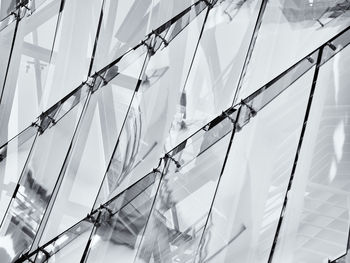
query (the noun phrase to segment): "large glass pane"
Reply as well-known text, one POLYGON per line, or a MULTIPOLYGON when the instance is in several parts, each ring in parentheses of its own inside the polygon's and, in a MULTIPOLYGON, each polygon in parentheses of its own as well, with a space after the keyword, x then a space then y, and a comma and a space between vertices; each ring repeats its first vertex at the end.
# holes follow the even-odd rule
POLYGON ((252 1, 233 1, 220 1, 210 10, 189 75, 185 86, 182 90, 181 97, 179 104, 176 110, 176 117, 172 124, 168 145, 173 147, 204 125, 211 119, 218 115, 232 105, 236 87, 256 21, 261 2, 260 0, 252 1))
MULTIPOLYGON (((51 50, 54 40, 60 4, 59 1, 50 1, 50 4, 37 10, 30 16, 23 17, 19 23, 15 43, 1 100, 0 107, 0 121, 1 125, 0 132, 0 145, 16 135, 27 127, 40 115, 41 111, 39 105, 43 95, 44 80, 46 75, 51 54, 51 50)), ((8 30, 11 25, 3 30, 8 30)))
POLYGON ((322 66, 320 69, 313 101, 300 155, 295 174, 295 178, 290 192, 283 223, 274 258, 274 262, 280 262, 281 258, 285 262, 324 262, 330 259, 332 260, 346 253, 349 225, 350 200, 349 153, 349 113, 350 107, 349 102, 350 94, 348 89, 349 77, 347 70, 350 64, 350 48, 347 47, 322 66))
POLYGON ((132 0, 128 1, 116 0, 105 0, 103 8, 103 16, 95 55, 93 69, 97 71, 123 54, 129 49, 137 45, 140 41, 144 39, 147 34, 169 20, 191 5, 194 0, 159 0, 155 1, 149 0, 132 0))
MULTIPOLYGON (((57 186, 58 192, 50 212, 48 221, 45 227, 43 235, 39 244, 44 244, 49 240, 70 227, 86 215, 91 209, 93 205, 115 145, 132 97, 138 84, 142 68, 145 60, 146 51, 142 56, 138 57, 136 61, 124 68, 119 65, 130 62, 130 57, 127 55, 116 65, 109 70, 109 73, 113 71, 114 75, 107 85, 100 87, 97 91, 92 94, 82 120, 75 137, 76 138, 68 158, 65 161, 64 168, 62 172, 62 179, 57 186)), ((143 46, 138 49, 144 49, 143 46)))
POLYGON ((143 225, 146 224, 153 200, 159 185, 159 180, 164 167, 165 162, 161 162, 159 167, 131 186, 122 193, 107 202, 86 216, 83 220, 39 248, 29 255, 29 258, 37 257, 35 262, 43 262, 49 258, 49 262, 79 262, 81 259, 89 261, 98 256, 98 260, 108 260, 113 256, 115 260, 115 251, 122 258, 128 255, 128 251, 138 248, 138 239, 143 233, 143 225), (129 221, 130 211, 135 216, 129 221), (89 253, 83 253, 84 251, 89 253))
POLYGON ((34 147, 22 173, 17 193, 12 200, 5 218, 2 223, 0 233, 1 247, 13 252, 11 259, 15 258, 21 253, 29 249, 39 226, 47 205, 51 197, 52 192, 68 150, 75 128, 83 107, 84 102, 82 102, 71 110, 60 122, 48 129, 38 135, 34 147))
POLYGON ((0 149, 0 220, 2 220, 15 190, 24 166, 29 154, 33 144, 37 130, 37 127, 31 126, 10 141, 0 149))
POLYGON ((43 98, 40 108, 44 111, 70 92, 88 77, 92 53, 95 41, 99 18, 102 6, 102 0, 76 0, 72 1, 64 1, 63 10, 59 22, 50 60, 50 64, 48 68, 48 76, 44 84, 44 91, 43 98))
MULTIPOLYGON (((208 223, 197 258, 197 262, 267 262, 274 237, 290 175, 298 143, 314 72, 314 68, 298 80, 276 98, 258 112, 242 129, 235 133, 224 171, 219 186, 208 223)), ((262 97, 268 90, 261 92, 262 97)))
POLYGON ((197 7, 190 11, 187 16, 175 23, 160 36, 153 36, 149 45, 153 45, 157 52, 150 58, 142 78, 142 82, 133 99, 124 125, 110 166, 100 192, 98 201, 95 205, 95 207, 104 202, 141 178, 155 167, 156 167, 165 148, 164 144, 174 117, 176 109, 180 96, 180 89, 186 78, 203 23, 206 13, 197 7), (163 40, 169 41, 169 44, 165 48, 163 40), (181 28, 193 19, 193 20, 186 28, 181 28), (180 33, 177 31, 181 29, 180 33))
MULTIPOLYGON (((350 24, 349 16, 343 12, 338 16, 334 14, 334 19, 325 25, 319 21, 324 21, 325 13, 340 7, 338 5, 342 3, 350 8, 350 2, 342 0, 322 1, 279 0, 269 0, 267 5, 262 21, 249 65, 246 73, 239 98, 244 98, 262 86, 318 47, 350 24)), ((349 9, 344 6, 341 9, 345 11, 349 9)))
MULTIPOLYGON (((225 157, 231 136, 227 134, 212 146, 207 149, 207 144, 211 136, 216 135, 209 132, 202 137, 202 151, 198 154, 191 154, 192 145, 190 144, 182 151, 170 153, 169 163, 165 174, 162 179, 158 193, 139 249, 137 255, 136 262, 193 262, 207 219, 208 214, 225 157)), ((220 132, 219 126, 216 132, 220 132)))
POLYGON ((134 258, 140 243, 141 238, 151 210, 158 187, 161 170, 147 175, 141 180, 116 199, 107 205, 109 211, 105 211, 103 221, 95 230, 86 262, 114 262, 117 257, 118 261, 123 263, 134 262, 134 258))

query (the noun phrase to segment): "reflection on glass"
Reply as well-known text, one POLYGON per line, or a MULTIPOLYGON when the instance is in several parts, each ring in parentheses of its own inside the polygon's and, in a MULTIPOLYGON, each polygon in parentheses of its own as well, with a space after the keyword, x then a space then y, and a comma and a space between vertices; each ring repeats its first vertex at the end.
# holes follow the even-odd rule
POLYGON ((350 31, 347 29, 345 29, 342 31, 326 44, 323 49, 322 60, 321 59, 322 64, 329 60, 331 58, 336 54, 346 47, 350 42, 350 31))
MULTIPOLYGON (((189 155, 181 151, 175 154, 170 154, 165 174, 162 179, 158 193, 137 255, 136 262, 192 262, 196 253, 198 245, 206 223, 209 210, 226 153, 230 137, 229 133, 212 146, 203 151, 198 155, 192 155, 189 159, 189 155)), ((206 145, 206 135, 201 142, 206 145)))
POLYGON ((243 110, 240 115, 241 122, 245 123, 250 120, 251 115, 254 115, 268 104, 275 98, 285 90, 293 87, 292 85, 300 78, 304 76, 316 63, 320 51, 317 50, 291 67, 277 78, 268 83, 261 88, 256 91, 243 100, 241 102, 243 110))
MULTIPOLYGON (((195 19, 186 27, 164 48, 164 41, 158 36, 153 36, 148 45, 154 45, 158 51, 150 58, 142 77, 142 81, 137 91, 134 96, 123 127, 121 133, 111 164, 108 170, 95 207, 104 202, 138 180, 154 168, 159 161, 159 156, 161 156, 165 149, 164 142, 170 128, 171 123, 174 117, 176 105, 180 95, 180 88, 186 77, 205 16, 205 11, 198 15, 196 9, 190 12, 186 20, 195 19)), ((165 31, 166 35, 161 37, 167 39, 172 36, 171 34, 175 30, 171 26, 170 29, 165 31)), ((183 26, 180 22, 173 23, 177 28, 183 26)))
POLYGON ((348 88, 349 76, 346 70, 349 66, 350 48, 347 47, 322 66, 320 69, 311 110, 292 188, 289 197, 282 227, 273 261, 278 263, 282 257, 284 262, 320 262, 336 258, 346 253, 349 226, 350 197, 349 162, 349 138, 350 132, 348 123, 349 115, 349 93, 348 88))
POLYGON ((144 228, 147 222, 156 193, 158 188, 161 171, 157 171, 147 175, 141 180, 127 190, 106 206, 108 210, 103 210, 103 214, 101 214, 102 222, 97 226, 92 239, 86 262, 95 262, 99 261, 106 262, 114 262, 115 258, 124 263, 128 262, 132 263, 139 245, 144 228))
POLYGON ((107 259, 112 256, 115 260, 115 252, 124 252, 131 248, 137 249, 136 240, 138 235, 142 235, 142 224, 146 223, 156 191, 158 188, 160 176, 164 166, 164 162, 161 162, 159 167, 136 183, 89 214, 83 220, 39 248, 29 255, 29 258, 36 257, 36 262, 44 262, 48 257, 50 262, 79 262, 80 260, 88 260, 88 262, 97 256, 107 259), (133 220, 127 222, 130 213, 134 215, 133 220), (89 238, 92 232, 92 239, 89 238), (126 228, 129 224, 130 228, 126 228), (89 253, 83 253, 84 251, 89 253))
POLYGON ((55 184, 68 149, 78 119, 83 107, 83 102, 81 105, 77 106, 63 119, 52 128, 47 130, 42 134, 37 137, 34 147, 24 169, 19 183, 20 185, 17 192, 10 205, 5 218, 2 223, 0 231, 0 242, 4 245, 1 247, 12 247, 13 253, 12 258, 15 258, 23 252, 29 249, 39 226, 47 205, 50 199, 53 188, 55 184), (7 240, 5 244, 3 240, 7 240))
POLYGON ((0 220, 2 220, 15 190, 20 176, 31 149, 34 141, 37 128, 32 125, 16 137, 10 141, 0 149, 0 220))
POLYGON ((134 0, 128 1, 96 0, 0 0, 0 125, 0 219, 0 262, 37 262, 128 262, 132 263, 189 262, 283 262, 322 262, 329 258, 344 263, 350 216, 350 182, 348 178, 348 96, 346 92, 350 31, 328 41, 318 51, 313 49, 349 24, 350 0, 315 1, 301 0, 183 0, 134 0), (311 84, 319 57, 322 65, 315 98, 299 163, 294 162, 304 116, 311 84), (264 2, 268 4, 254 50, 247 54, 254 29, 260 28, 257 17, 264 13, 264 2), (227 110, 232 103, 238 82, 244 85, 237 98, 246 98, 227 110), (298 167, 292 191, 286 193, 293 168, 298 167), (242 73, 242 65, 251 58, 247 71, 242 73), (280 234, 276 233, 278 222, 283 222, 280 234), (277 75, 288 67, 284 74, 277 75))
POLYGON ((105 0, 103 8, 103 15, 96 52, 94 60, 93 70, 97 71, 117 58, 144 39, 146 34, 157 28, 162 24, 169 20, 182 11, 191 5, 191 0, 174 1, 162 0, 158 1, 144 0, 119 1, 111 0, 105 0))
POLYGON ((341 4, 345 0, 323 1, 269 0, 263 18, 252 56, 249 63, 239 98, 244 98, 262 86, 318 47, 346 27, 350 23, 349 16, 340 15, 324 27, 319 22, 323 13, 336 7, 340 2, 341 4))
POLYGON ((93 216, 84 219, 61 234, 56 238, 49 243, 42 247, 35 253, 30 257, 34 262, 38 263, 51 262, 57 263, 61 262, 68 263, 74 263, 79 262, 90 236, 92 230, 94 225, 92 218, 96 218, 93 216))
MULTIPOLYGON (((6 27, 8 27, 9 26, 14 28, 16 26, 11 26, 11 24, 15 24, 17 23, 14 21, 18 21, 16 17, 19 11, 15 11, 17 12, 13 12, 2 20, 0 22, 0 31, 1 31, 5 30, 6 32, 6 27)), ((11 51, 8 49, 3 51, 8 52, 11 51)))
POLYGON ((0 3, 0 20, 2 20, 9 15, 10 15, 11 12, 15 11, 17 6, 19 2, 19 0, 2 0, 0 3))
POLYGON ((232 105, 236 85, 239 77, 255 24, 261 1, 253 0, 255 1, 237 1, 242 4, 239 4, 235 1, 220 1, 210 10, 189 75, 181 94, 176 111, 176 117, 172 124, 168 144, 174 147, 176 145, 220 113, 225 109, 232 105))
MULTIPOLYGON (((19 23, 14 44, 13 52, 11 56, 11 62, 9 65, 8 72, 1 99, 0 108, 0 123, 2 123, 0 131, 0 143, 6 142, 30 125, 40 114, 40 104, 43 97, 43 89, 45 80, 47 73, 47 69, 50 59, 51 50, 55 35, 56 25, 58 17, 60 2, 51 0, 49 6, 44 9, 39 9, 30 16, 24 16, 19 23), (43 12, 46 14, 43 22, 43 12)), ((3 30, 9 30, 13 23, 3 30)))
MULTIPOLYGON (((140 57, 133 63, 119 72, 115 70, 120 68, 118 63, 114 68, 115 77, 109 81, 107 85, 100 87, 97 91, 92 94, 75 138, 76 138, 69 156, 65 161, 64 168, 62 174, 63 179, 59 183, 59 192, 58 192, 47 222, 40 244, 44 244, 49 240, 65 230, 82 218, 91 210, 107 167, 109 162, 132 97, 137 86, 145 58, 146 52, 140 57)), ((105 75, 110 77, 111 73, 105 75)), ((122 60, 120 64, 124 64, 122 60)))
POLYGON ((196 262, 267 262, 272 243, 275 233, 290 175, 299 138, 312 81, 314 70, 310 70, 307 74, 302 77, 265 107, 240 130, 234 136, 226 164, 214 203, 209 223, 202 240, 196 262))
POLYGON ((48 246, 44 248, 45 253, 39 252, 36 258, 35 262, 42 263, 40 262, 57 263, 75 263, 80 262, 81 257, 83 253, 90 236, 94 224, 86 219, 81 222, 62 234, 60 237, 48 246), (45 261, 47 257, 49 260, 45 261))
MULTIPOLYGON (((40 106, 42 111, 44 111, 79 85, 82 81, 87 79, 89 71, 100 13, 102 6, 102 0, 77 0, 73 1, 64 1, 63 9, 61 12, 54 43, 53 43, 50 60, 48 67, 48 74, 44 85, 43 94, 43 98, 40 106)), ((60 1, 55 1, 59 3, 60 1)))

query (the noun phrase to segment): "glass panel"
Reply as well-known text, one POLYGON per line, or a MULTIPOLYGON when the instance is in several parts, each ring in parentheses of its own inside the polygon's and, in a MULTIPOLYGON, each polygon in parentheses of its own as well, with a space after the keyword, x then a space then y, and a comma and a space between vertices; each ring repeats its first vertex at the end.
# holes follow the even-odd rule
MULTIPOLYGON (((16 261, 20 254, 30 250, 29 256, 21 259, 30 262, 128 261, 133 262, 267 262, 288 183, 307 101, 315 63, 320 52, 316 50, 283 74, 278 74, 330 37, 349 25, 349 0, 316 1, 298 0, 198 1, 186 10, 194 1, 144 0, 121 1, 105 0, 29 0, 0 0, 0 19, 23 3, 29 6, 20 8, 21 22, 14 22, 14 13, 0 22, 0 76, 1 93, 0 106, 0 178, 0 262, 16 261), (220 115, 231 104, 262 1, 268 5, 240 96, 246 98, 220 115), (237 129, 226 168, 222 170, 234 123, 237 129), (165 160, 167 165, 162 180, 158 170, 149 171, 165 160), (9 61, 15 25, 19 26, 11 61, 9 61), (73 226, 93 208, 92 213, 73 226)), ((322 65, 318 86, 321 90, 315 99, 318 110, 313 109, 310 127, 305 139, 308 143, 302 150, 295 187, 288 197, 286 217, 276 251, 275 262, 317 262, 344 255, 350 219, 348 185, 347 116, 346 72, 350 31, 322 46, 322 65), (343 48, 341 55, 332 57, 343 48)))
POLYGON ((319 55, 319 51, 317 50, 309 56, 303 59, 295 65, 294 65, 275 79, 265 85, 240 102, 245 106, 243 106, 244 110, 240 116, 241 122, 245 123, 250 119, 250 115, 254 114, 263 108, 268 104, 275 98, 285 90, 289 88, 300 78, 304 76, 316 63, 317 59, 319 55))
POLYGON ((324 63, 334 56, 336 54, 346 47, 348 44, 349 46, 350 38, 350 32, 349 28, 346 28, 338 34, 330 41, 324 46, 323 50, 322 59, 322 63, 324 63))
MULTIPOLYGON (((145 59, 146 53, 140 57, 136 61, 119 72, 119 65, 114 66, 114 73, 116 76, 105 86, 100 87, 97 91, 92 94, 86 111, 77 132, 76 137, 71 153, 65 162, 60 187, 48 219, 40 244, 43 244, 60 233, 71 226, 86 215, 91 209, 93 205, 108 164, 111 158, 113 150, 118 138, 119 133, 136 87, 139 82, 139 79, 145 59)), ((120 63, 122 64, 129 61, 128 56, 125 56, 120 63)))
POLYGON ((205 232, 196 262, 267 262, 274 237, 290 175, 298 143, 314 72, 314 68, 305 75, 299 79, 273 101, 261 110, 234 136, 226 164, 209 219, 208 227, 205 232))
POLYGON ((88 257, 86 262, 114 262, 117 257, 121 263, 134 262, 135 254, 139 246, 142 235, 150 213, 159 184, 160 172, 155 172, 148 175, 129 189, 114 201, 110 202, 107 206, 109 210, 104 212, 103 221, 96 229, 92 239, 88 257))
POLYGON ((218 178, 219 178, 231 135, 229 134, 210 147, 206 148, 207 143, 210 138, 210 133, 202 137, 202 149, 207 148, 197 155, 191 155, 189 151, 181 151, 176 153, 170 154, 169 165, 161 183, 141 244, 140 249, 138 250, 136 262, 192 262, 194 258, 203 231, 214 194, 218 178))
POLYGON ((12 258, 16 257, 21 253, 30 247, 51 196, 52 191, 55 184, 70 144, 79 117, 83 107, 82 103, 69 112, 69 114, 52 128, 48 129, 42 134, 38 136, 30 157, 21 176, 20 185, 16 194, 11 203, 5 218, 1 225, 0 236, 0 241, 3 248, 6 248, 13 252, 12 258), (4 239, 6 242, 4 246, 4 239))
MULTIPOLYGON (((277 0, 267 1, 267 5, 251 59, 246 73, 239 98, 244 98, 256 90, 275 77, 302 58, 317 48, 337 33, 348 26, 350 22, 348 15, 341 15, 325 26, 322 26, 318 20, 321 18, 323 13, 334 8, 341 3, 348 2, 343 0, 321 1, 277 0)), ((346 4, 350 7, 350 2, 346 4)))
MULTIPOLYGON (((18 13, 11 13, 11 15, 7 16, 7 17, 0 21, 0 31, 6 30, 4 29, 9 26, 11 25, 9 24, 16 24, 15 20, 16 22, 17 18, 16 20, 16 14, 18 13)), ((3 51, 9 52, 10 50, 8 49, 6 50, 3 51)), ((14 29, 14 26, 13 27, 14 29)))
POLYGON ((47 125, 54 125, 62 119, 68 113, 75 107, 80 104, 84 102, 89 94, 90 94, 91 87, 86 83, 82 83, 82 84, 66 97, 61 100, 52 107, 46 111, 44 115, 46 119, 42 121, 47 125))
POLYGON ((75 263, 80 262, 81 256, 83 253, 90 236, 93 226, 93 224, 87 220, 84 220, 70 230, 61 235, 59 239, 48 246, 44 249, 48 255, 51 255, 47 261, 44 261, 46 257, 45 253, 39 252, 37 258, 35 262, 60 263, 75 263))
POLYGON ((164 43, 158 36, 150 40, 158 50, 150 59, 142 78, 142 82, 134 97, 118 142, 116 150, 99 195, 99 198, 95 206, 96 207, 132 184, 149 172, 156 166, 165 147, 164 145, 170 126, 175 114, 175 108, 180 96, 180 90, 187 74, 205 16, 205 11, 198 16, 199 11, 193 9, 186 18, 185 23, 193 18, 194 20, 173 39, 174 27, 178 28, 181 24, 181 20, 168 30, 166 31, 167 35, 162 37, 168 42, 168 37, 173 40, 165 47, 163 47, 164 43))
POLYGON ((255 24, 261 1, 240 1, 242 4, 237 4, 237 1, 219 1, 211 10, 208 16, 192 66, 185 86, 181 94, 181 98, 176 113, 176 118, 173 122, 170 134, 169 142, 173 147, 204 125, 210 120, 232 105, 236 85, 239 77, 255 24))
MULTIPOLYGON (((92 212, 85 218, 77 224, 39 248, 29 255, 31 259, 33 255, 37 255, 36 262, 41 262, 50 257, 49 262, 60 262, 64 260, 75 260, 71 262, 78 262, 82 256, 85 247, 89 248, 89 253, 91 257, 101 252, 113 254, 113 251, 106 251, 104 250, 114 244, 116 249, 123 247, 127 249, 131 246, 133 239, 135 242, 135 232, 125 233, 124 237, 130 236, 124 244, 120 238, 123 233, 116 231, 120 225, 120 220, 125 214, 131 212, 130 207, 139 208, 139 212, 146 212, 142 215, 138 214, 140 221, 133 221, 140 227, 142 222, 146 223, 147 215, 150 211, 150 206, 147 213, 146 207, 151 204, 158 186, 161 172, 164 168, 164 162, 161 162, 159 167, 131 186, 122 193, 107 202, 92 212), (92 240, 88 238, 93 230, 92 240), (93 229, 93 224, 96 227, 93 229), (42 260, 38 261, 39 257, 42 260)), ((143 231, 139 228, 139 235, 143 231)))
POLYGON ((31 126, 24 131, 5 145, 0 149, 0 220, 2 220, 15 190, 20 176, 33 144, 37 130, 37 127, 31 126))
POLYGON ((63 233, 39 250, 33 257, 37 257, 34 262, 39 263, 49 262, 56 263, 62 262, 63 263, 74 263, 79 262, 90 236, 94 225, 90 218, 86 218, 63 233))
POLYGON ((17 5, 19 1, 17 0, 1 0, 0 3, 0 20, 4 19, 7 16, 13 11, 15 11, 17 5))
POLYGON ((13 51, 4 88, 0 105, 0 121, 1 125, 0 134, 0 143, 4 143, 16 135, 27 127, 40 115, 41 111, 39 105, 43 95, 43 83, 45 79, 50 58, 52 45, 54 40, 55 32, 59 9, 59 1, 50 1, 51 4, 43 9, 38 10, 28 17, 26 16, 20 21, 17 32, 13 51))
POLYGON ((274 262, 279 262, 282 258, 284 262, 321 262, 338 257, 346 253, 349 225, 350 200, 349 153, 349 138, 350 132, 348 122, 350 107, 349 103, 350 95, 348 88, 349 78, 347 71, 350 61, 350 48, 347 47, 322 66, 320 70, 309 119, 301 151, 288 201, 280 236, 274 258, 274 262))
POLYGON ((140 41, 144 39, 147 34, 169 20, 189 6, 193 0, 172 1, 166 0, 160 0, 156 1, 148 0, 134 0, 126 1, 106 0, 103 7, 103 17, 97 45, 93 68, 96 71, 107 65, 130 49, 137 45, 140 41))
POLYGON ((64 1, 64 7, 60 18, 56 36, 52 51, 52 55, 50 59, 50 64, 48 68, 48 76, 45 82, 43 98, 40 110, 44 111, 70 92, 82 82, 87 79, 91 60, 92 52, 95 40, 100 13, 102 6, 102 0, 76 0, 74 1, 64 1))

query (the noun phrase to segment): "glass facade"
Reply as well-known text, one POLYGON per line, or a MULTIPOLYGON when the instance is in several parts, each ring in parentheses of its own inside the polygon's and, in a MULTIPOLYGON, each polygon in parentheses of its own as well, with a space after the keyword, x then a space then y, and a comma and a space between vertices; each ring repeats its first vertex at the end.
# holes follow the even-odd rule
POLYGON ((350 61, 350 0, 220 0, 0 0, 0 263, 31 262, 72 263, 76 262, 167 263, 181 262, 192 263, 242 262, 251 263, 350 263, 350 171, 350 94, 348 90, 350 61))

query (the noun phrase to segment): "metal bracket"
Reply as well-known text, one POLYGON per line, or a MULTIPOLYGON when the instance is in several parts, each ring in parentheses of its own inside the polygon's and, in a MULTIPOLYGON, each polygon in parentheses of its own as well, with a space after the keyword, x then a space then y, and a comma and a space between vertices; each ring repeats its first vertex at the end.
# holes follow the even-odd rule
POLYGON ((315 20, 322 26, 320 27, 324 27, 324 24, 318 19, 315 20))
POLYGON ((161 173, 161 171, 157 168, 155 168, 151 171, 154 173, 161 173))
POLYGON ((223 110, 222 115, 228 118, 233 124, 236 130, 237 131, 241 130, 241 126, 239 125, 238 120, 233 119, 225 110, 224 112, 223 110))
POLYGON ((55 125, 57 123, 55 119, 49 115, 45 116, 50 120, 51 120, 52 125, 55 125))
POLYGON ((152 30, 152 32, 156 37, 160 38, 163 43, 165 47, 168 46, 169 42, 167 42, 167 40, 158 33, 156 31, 152 30))
POLYGON ((337 48, 331 43, 329 41, 326 45, 330 47, 333 51, 336 51, 337 48))
POLYGON ((234 124, 235 124, 238 122, 232 118, 225 110, 224 112, 223 110, 222 115, 226 117, 234 124))
POLYGON ((249 105, 243 100, 241 100, 241 104, 247 107, 250 111, 250 113, 252 117, 256 115, 257 113, 257 112, 254 108, 249 105))
POLYGON ((95 75, 101 78, 103 82, 104 85, 107 85, 108 83, 108 82, 99 72, 95 72, 95 75))
POLYGON ((91 88, 92 89, 93 89, 95 82, 95 77, 89 76, 85 82, 82 83, 85 84, 91 88))
POLYGON ((306 59, 312 64, 316 61, 311 57, 307 57, 306 59))
POLYGON ((95 211, 92 213, 87 214, 86 218, 93 224, 96 226, 99 226, 100 224, 99 220, 100 216, 100 214, 97 214, 96 218, 94 215, 95 213, 96 215, 96 211, 95 211))
POLYGON ((107 211, 110 215, 113 215, 113 211, 105 205, 103 203, 98 209, 99 211, 103 211, 103 210, 107 211))
POLYGON ((50 253, 46 251, 43 247, 39 247, 38 250, 44 254, 46 258, 44 259, 49 259, 51 257, 50 253))
POLYGON ((172 161, 173 161, 177 168, 181 168, 181 164, 167 153, 165 156, 166 158, 171 160, 172 161))
POLYGON ((153 47, 151 47, 148 43, 147 44, 145 40, 142 40, 141 43, 142 44, 146 46, 148 51, 148 53, 151 57, 152 56, 155 54, 155 51, 153 47))
POLYGON ((31 125, 38 128, 39 133, 42 134, 44 131, 42 127, 38 124, 36 122, 32 122, 32 124, 31 125))

